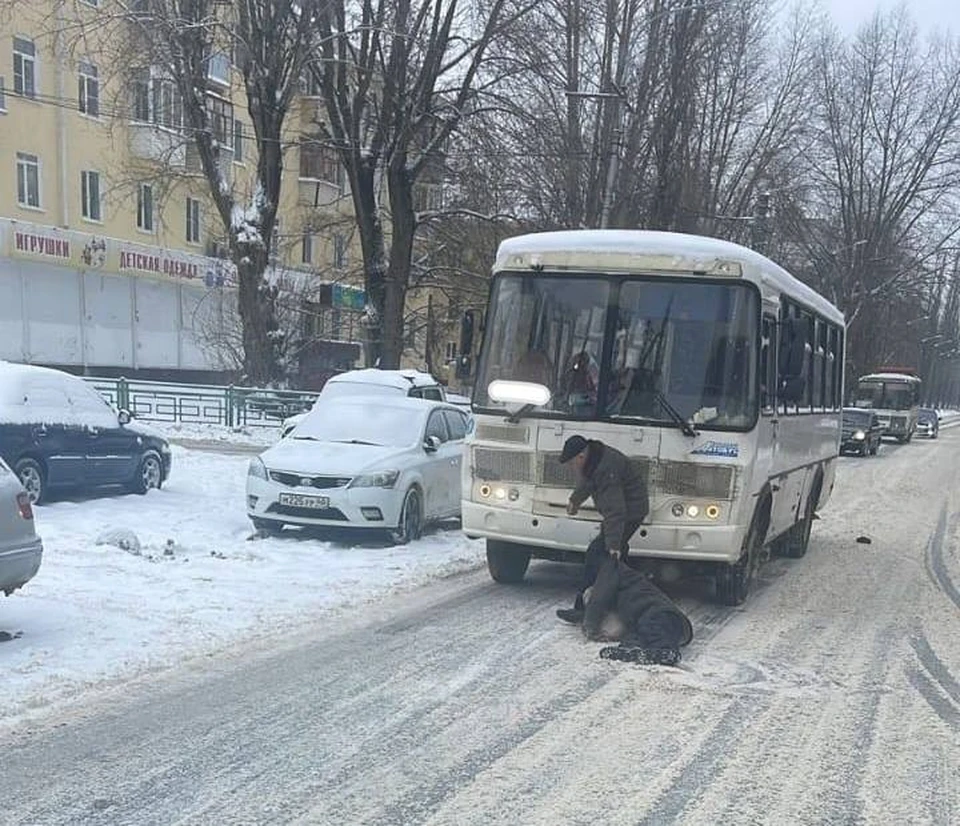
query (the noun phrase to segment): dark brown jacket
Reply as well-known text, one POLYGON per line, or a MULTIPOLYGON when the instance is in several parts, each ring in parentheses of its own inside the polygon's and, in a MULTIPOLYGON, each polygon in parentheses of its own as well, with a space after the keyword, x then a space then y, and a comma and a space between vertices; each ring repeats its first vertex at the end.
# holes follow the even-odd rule
POLYGON ((601 517, 603 533, 608 550, 624 550, 624 527, 629 520, 639 522, 646 518, 649 511, 649 501, 646 481, 642 472, 621 452, 596 440, 588 440, 589 452, 583 475, 571 497, 571 502, 578 507, 591 496, 601 517))

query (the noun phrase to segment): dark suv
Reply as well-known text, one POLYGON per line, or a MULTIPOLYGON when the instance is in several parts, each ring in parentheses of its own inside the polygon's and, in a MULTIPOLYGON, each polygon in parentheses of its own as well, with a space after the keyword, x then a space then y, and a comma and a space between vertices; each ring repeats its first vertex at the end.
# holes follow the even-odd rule
POLYGON ((876 455, 880 446, 884 428, 874 410, 857 408, 844 408, 842 412, 842 419, 840 452, 856 453, 862 456, 868 455, 876 455))
POLYGON ((32 502, 42 503, 55 490, 88 490, 113 486, 140 493, 160 487, 167 478, 172 467, 169 443, 159 434, 131 420, 129 411, 116 412, 95 389, 80 378, 60 371, 34 366, 0 362, 0 456, 18 476, 32 502))

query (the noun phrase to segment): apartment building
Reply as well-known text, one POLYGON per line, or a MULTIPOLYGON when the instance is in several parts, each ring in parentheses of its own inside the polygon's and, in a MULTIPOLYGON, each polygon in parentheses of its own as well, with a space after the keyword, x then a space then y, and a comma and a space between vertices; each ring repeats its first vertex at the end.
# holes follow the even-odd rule
MULTIPOLYGON (((189 380, 227 380, 236 368, 236 272, 226 255, 224 226, 210 196, 173 82, 157 67, 117 61, 109 43, 118 8, 136 8, 136 1, 114 6, 116 0, 16 0, 0 16, 0 179, 0 342, 0 359, 57 366, 81 373, 189 380)), ((288 117, 282 197, 270 276, 282 285, 281 308, 284 326, 298 334, 302 381, 308 384, 326 372, 353 366, 361 359, 363 292, 350 198, 337 159, 314 135, 319 102, 306 86, 288 117)), ((241 203, 251 197, 257 151, 238 74, 227 50, 208 57, 206 100, 223 176, 241 203)))

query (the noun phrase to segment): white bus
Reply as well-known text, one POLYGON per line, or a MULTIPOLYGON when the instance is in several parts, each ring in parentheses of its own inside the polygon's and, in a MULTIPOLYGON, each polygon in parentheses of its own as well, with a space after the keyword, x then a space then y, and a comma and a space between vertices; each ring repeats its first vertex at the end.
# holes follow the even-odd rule
POLYGON ((600 520, 590 501, 574 518, 564 512, 574 481, 571 468, 558 462, 561 445, 574 433, 610 444, 643 465, 649 482, 650 514, 631 541, 631 558, 669 579, 693 564, 715 578, 718 600, 729 605, 743 603, 759 560, 771 549, 793 558, 805 555, 815 510, 830 498, 839 450, 845 327, 841 311, 758 252, 728 242, 684 234, 625 230, 582 230, 525 235, 502 242, 497 255, 473 394, 475 421, 463 467, 462 524, 467 536, 486 538, 489 571, 497 582, 520 582, 532 557, 580 562, 600 520))
POLYGON ((884 428, 883 435, 893 437, 902 442, 909 442, 917 429, 921 391, 921 379, 912 373, 895 371, 893 368, 877 373, 861 376, 858 381, 854 406, 874 410, 884 428))

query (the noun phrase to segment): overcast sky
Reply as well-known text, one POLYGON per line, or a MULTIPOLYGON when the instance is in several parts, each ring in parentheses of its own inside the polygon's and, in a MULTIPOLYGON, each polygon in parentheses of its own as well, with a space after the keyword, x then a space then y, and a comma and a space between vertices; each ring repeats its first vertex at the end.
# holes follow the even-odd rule
MULTIPOLYGON (((918 25, 922 33, 931 33, 936 30, 949 29, 954 36, 960 35, 960 3, 955 0, 906 0, 906 5, 912 18, 918 25)), ((849 35, 870 18, 879 6, 886 12, 899 4, 895 0, 824 0, 826 7, 843 33, 849 35)))

